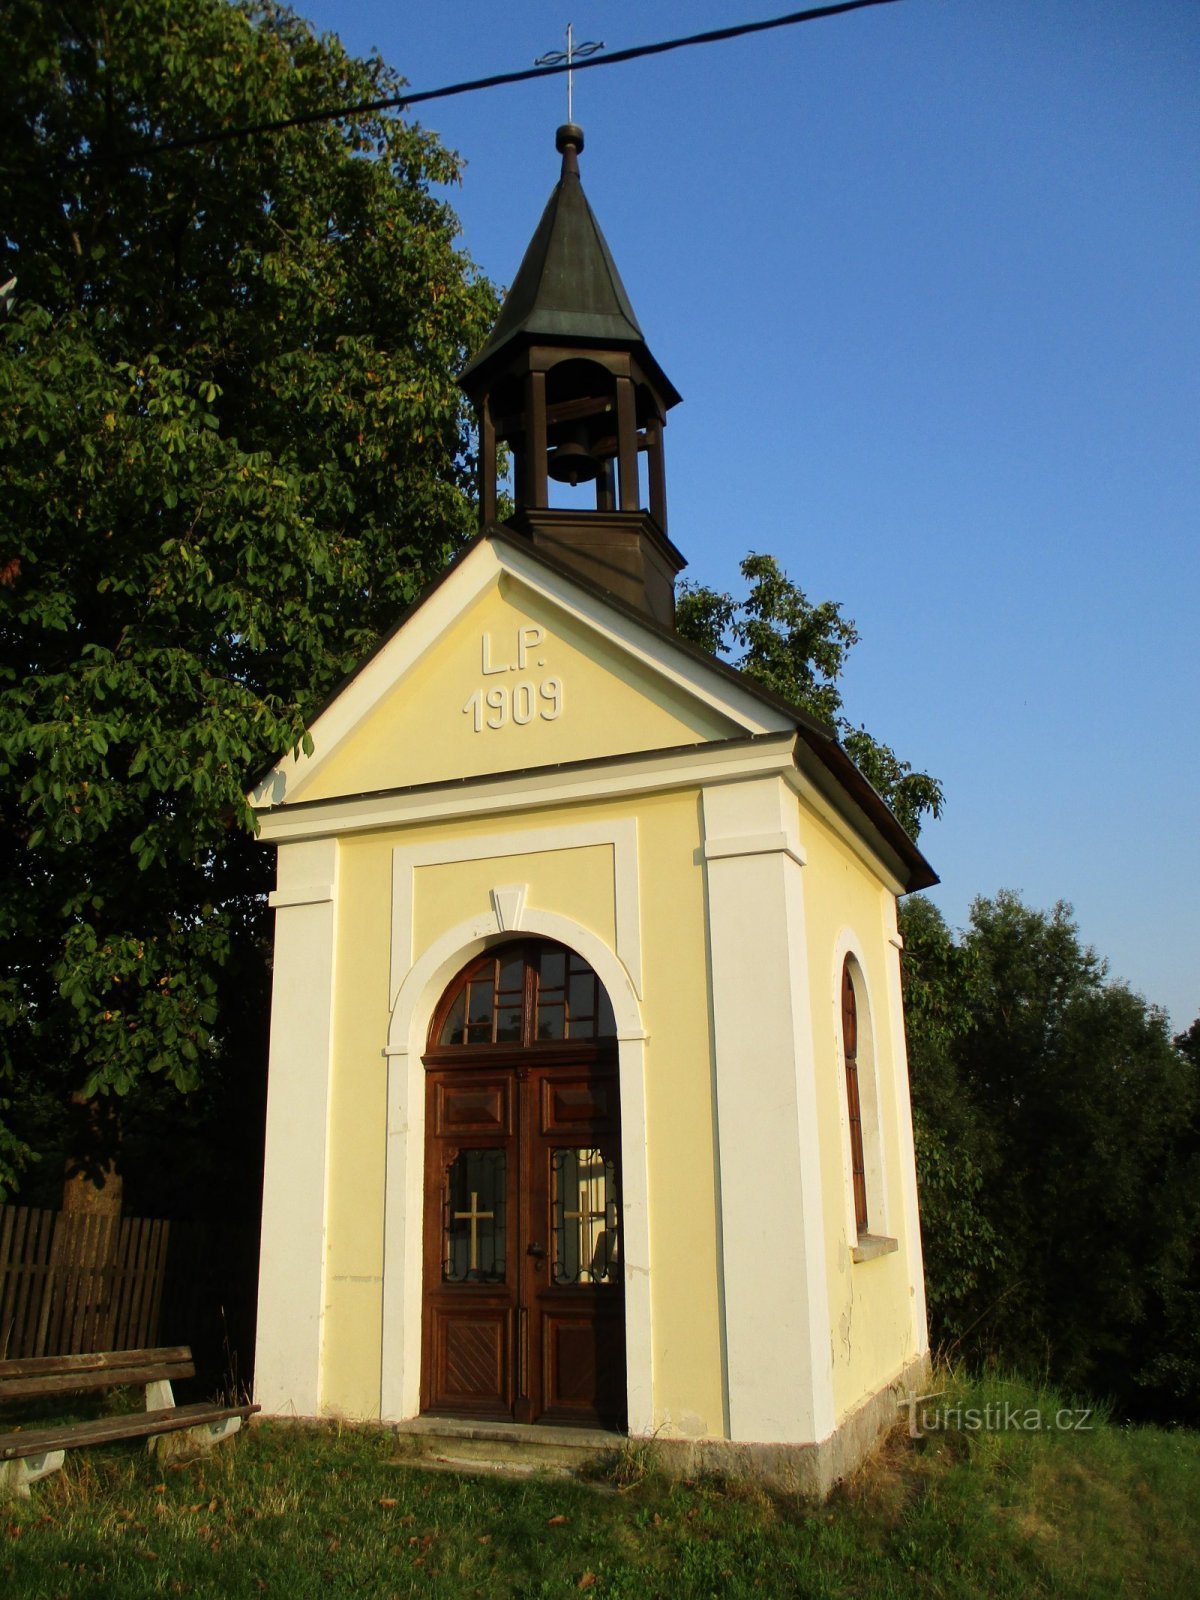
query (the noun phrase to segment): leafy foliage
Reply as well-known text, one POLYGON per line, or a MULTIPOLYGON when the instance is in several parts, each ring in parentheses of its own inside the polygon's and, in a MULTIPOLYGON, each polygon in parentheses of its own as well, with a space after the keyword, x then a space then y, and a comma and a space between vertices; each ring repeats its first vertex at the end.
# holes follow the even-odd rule
POLYGON ((926 815, 940 816, 944 796, 939 782, 898 757, 892 749, 846 718, 838 681, 859 633, 835 601, 814 604, 785 574, 774 557, 750 553, 739 568, 750 589, 743 600, 705 586, 682 583, 677 603, 676 623, 679 634, 715 654, 730 654, 734 665, 768 689, 834 727, 848 753, 914 839, 926 815))
POLYGON ((1006 892, 974 902, 969 930, 956 942, 932 904, 917 898, 903 906, 905 1000, 931 1321, 936 1341, 1031 1370, 1047 1370, 1055 1381, 1175 1416, 1200 1417, 1200 1350, 1194 1333, 1200 1259, 1193 1235, 1200 1194, 1200 1064, 1190 1035, 1172 1043, 1163 1014, 1107 975, 1105 963, 1081 941, 1067 905, 1041 913, 1006 892))
POLYGON ((900 903, 905 945, 903 961, 905 1020, 909 1054, 927 1298, 938 1343, 967 1327, 980 1286, 990 1282, 1001 1261, 1000 1238, 986 1207, 978 1111, 961 1089, 956 1045, 971 1028, 971 1004, 978 984, 976 953, 968 946, 956 944, 935 905, 919 895, 900 903))
MULTIPOLYGON (((452 377, 491 325, 496 297, 455 245, 456 219, 435 190, 455 180, 459 164, 431 135, 392 116, 350 119, 192 150, 146 154, 149 142, 395 93, 402 81, 378 59, 358 62, 273 0, 84 0, 70 7, 18 0, 7 10, 0 90, 7 112, 0 203, 6 314, 0 320, 0 440, 7 491, 0 505, 0 848, 7 891, 0 902, 0 1068, 26 1099, 53 1079, 67 1093, 126 1095, 153 1079, 190 1093, 207 1070, 238 1077, 260 1046, 241 1031, 245 1017, 265 1014, 267 853, 253 845, 243 787, 257 766, 305 740, 306 720, 471 531, 469 419, 452 377)), ((0 1187, 13 1184, 23 1153, 13 1134, 0 1143, 0 1187)))

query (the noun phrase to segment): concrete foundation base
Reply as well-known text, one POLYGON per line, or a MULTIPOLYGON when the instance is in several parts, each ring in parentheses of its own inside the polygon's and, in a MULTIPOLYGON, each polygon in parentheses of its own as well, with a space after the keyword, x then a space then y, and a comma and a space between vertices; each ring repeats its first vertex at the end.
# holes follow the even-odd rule
POLYGON ((879 1441, 905 1414, 900 1405, 912 1393, 928 1389, 929 1363, 927 1355, 911 1362, 885 1389, 868 1398, 847 1415, 827 1439, 811 1444, 786 1444, 705 1439, 695 1440, 659 1438, 645 1441, 657 1466, 674 1476, 689 1477, 707 1473, 815 1498, 824 1498, 837 1482, 849 1475, 868 1456, 879 1441))
MULTIPOLYGON (((824 1498, 836 1483, 853 1472, 891 1428, 904 1419, 903 1401, 928 1389, 928 1356, 911 1361, 885 1388, 856 1407, 824 1441, 807 1444, 628 1436, 599 1430, 533 1426, 422 1416, 398 1423, 364 1423, 365 1427, 390 1428, 397 1441, 399 1464, 451 1471, 567 1475, 602 1471, 628 1456, 631 1465, 685 1479, 710 1474, 813 1498, 824 1498)), ((328 1424, 332 1418, 276 1417, 272 1422, 328 1424)))

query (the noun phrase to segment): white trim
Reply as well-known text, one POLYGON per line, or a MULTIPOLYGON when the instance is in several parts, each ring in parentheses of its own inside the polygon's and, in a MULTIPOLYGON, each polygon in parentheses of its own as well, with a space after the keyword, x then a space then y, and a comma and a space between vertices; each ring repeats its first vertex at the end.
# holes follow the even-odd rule
POLYGON ((838 1102, 846 1239, 852 1251, 859 1239, 854 1204, 853 1171, 845 1072, 845 1047, 841 1010, 841 980, 845 961, 851 959, 858 1024, 858 1053, 857 1064, 867 1206, 867 1234, 886 1238, 892 1235, 890 1211, 885 1126, 875 1008, 862 943, 854 929, 844 925, 834 939, 831 987, 832 1023, 838 1073, 838 1102))
POLYGON ((267 842, 322 837, 436 821, 457 820, 615 798, 631 799, 636 796, 772 774, 781 775, 801 800, 842 840, 894 896, 907 892, 907 886, 795 764, 803 745, 794 732, 772 735, 615 757, 608 761, 581 763, 444 783, 272 808, 260 804, 256 816, 260 839, 267 842))
POLYGON ((817 1108, 798 808, 788 787, 775 777, 702 790, 704 835, 719 845, 705 863, 715 1069, 722 1284, 728 1437, 743 1442, 815 1443, 832 1434, 835 1424, 817 1108), (763 1223, 767 1215, 788 1219, 796 1248, 781 1253, 775 1230, 763 1223), (782 836, 786 845, 764 852, 758 845, 782 836), (746 849, 727 848, 740 838, 746 849))
POLYGON ((802 849, 792 843, 783 831, 777 833, 722 839, 705 840, 703 847, 703 857, 707 861, 747 855, 784 854, 800 866, 807 866, 807 859, 802 849))
POLYGON ((904 1232, 902 1242, 909 1280, 914 1350, 919 1355, 927 1354, 929 1347, 926 1297, 918 1200, 915 1149, 904 1017, 900 952, 903 941, 898 929, 896 899, 885 895, 883 906, 883 923, 889 946, 886 959, 886 1001, 892 1048, 898 1157, 898 1174, 904 1232))
MULTIPOLYGON (((636 818, 501 833, 474 839, 396 846, 392 856, 393 896, 390 999, 394 1006, 403 979, 413 964, 413 911, 416 873, 417 868, 604 846, 613 848, 613 886, 616 953, 630 976, 638 999, 642 994, 642 961, 636 818)), ((521 927, 528 928, 529 909, 523 908, 521 927)), ((492 918, 498 914, 493 901, 492 918)))
MULTIPOLYGON (((391 1016, 386 1052, 388 1062, 381 1386, 381 1419, 392 1422, 417 1415, 420 1404, 425 1084, 422 1058, 432 1015, 449 982, 468 961, 503 935, 493 909, 446 932, 420 956, 402 980, 391 1016)), ((651 1318, 647 1148, 644 1081, 646 1037, 632 977, 620 959, 596 934, 563 916, 535 908, 525 910, 521 931, 546 937, 574 948, 596 971, 612 1002, 618 1033, 621 1118, 628 1426, 635 1437, 653 1432, 653 1356, 651 1318)))
POLYGON ((298 748, 282 757, 250 794, 251 803, 275 805, 298 798, 328 757, 370 713, 397 679, 412 668, 500 570, 493 547, 482 542, 457 566, 452 569, 432 594, 360 669, 316 718, 309 729, 314 754, 307 756, 298 748))
POLYGON ((528 888, 526 884, 494 887, 488 893, 498 925, 503 932, 519 932, 528 888))
POLYGON ((268 841, 326 837, 432 821, 448 821, 606 799, 629 799, 639 794, 694 787, 769 773, 782 775, 794 770, 795 733, 753 741, 733 741, 613 759, 603 763, 572 764, 522 773, 499 774, 465 784, 459 781, 258 811, 259 838, 268 841))
POLYGON ((751 732, 783 731, 792 727, 786 714, 764 705, 761 699, 664 636, 552 571, 510 543, 483 539, 455 566, 437 588, 316 718, 309 731, 314 753, 307 757, 299 748, 282 757, 248 797, 255 806, 275 805, 299 799, 334 750, 362 723, 391 687, 425 655, 456 619, 504 573, 576 622, 615 645, 658 677, 751 732))
POLYGON ((335 1017, 338 848, 336 840, 291 844, 279 850, 265 1147, 255 1384, 256 1397, 267 1414, 316 1415, 320 1412, 325 1296, 328 1136, 335 1017))
POLYGON ((326 903, 334 899, 334 886, 332 882, 312 885, 271 890, 268 895, 268 905, 274 909, 295 906, 326 903))

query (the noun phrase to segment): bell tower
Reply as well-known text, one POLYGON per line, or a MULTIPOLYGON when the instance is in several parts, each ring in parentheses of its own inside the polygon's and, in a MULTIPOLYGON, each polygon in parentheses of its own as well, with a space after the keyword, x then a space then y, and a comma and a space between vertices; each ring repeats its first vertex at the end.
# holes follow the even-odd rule
POLYGON ((686 561, 668 538, 663 440, 666 413, 681 398, 649 350, 608 247, 581 187, 578 158, 585 141, 580 126, 568 122, 556 131, 563 169, 487 342, 458 380, 477 412, 480 446, 480 504, 482 528, 495 523, 497 512, 497 452, 503 442, 514 460, 516 512, 507 524, 584 577, 671 627, 674 615, 674 578, 686 561), (567 485, 580 504, 550 506, 550 482, 567 485))

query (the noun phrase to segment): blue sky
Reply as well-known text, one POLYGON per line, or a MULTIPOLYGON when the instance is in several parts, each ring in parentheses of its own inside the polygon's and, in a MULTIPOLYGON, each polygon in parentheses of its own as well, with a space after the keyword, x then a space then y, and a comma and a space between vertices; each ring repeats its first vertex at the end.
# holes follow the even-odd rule
MULTIPOLYGON (((747 550, 772 552, 814 600, 838 599, 863 636, 844 680, 848 713, 946 785, 947 810, 920 841, 944 881, 932 896, 958 927, 974 895, 1012 887, 1037 907, 1068 899, 1085 938, 1182 1029, 1200 1012, 1200 677, 1196 639, 1200 594, 1200 7, 1191 0, 902 0, 895 5, 578 75, 574 113, 587 132, 581 175, 653 351, 683 395, 666 434, 671 531, 695 580, 734 589, 747 550)), ((524 66, 562 43, 566 24, 613 49, 795 10, 795 0, 703 0, 655 4, 472 0, 298 0, 297 9, 362 55, 375 45, 417 90, 524 66)), ((471 257, 499 284, 510 282, 559 170, 553 131, 566 116, 563 78, 431 103, 420 118, 468 163, 453 201, 471 257)))

